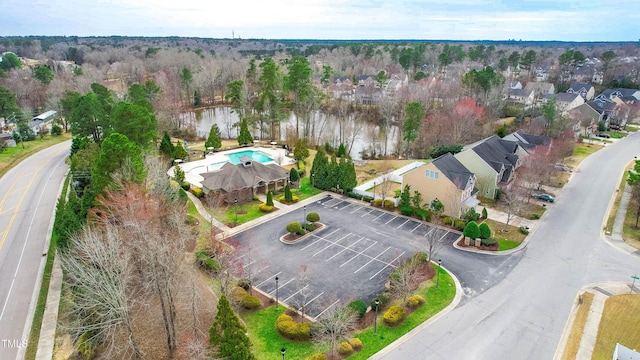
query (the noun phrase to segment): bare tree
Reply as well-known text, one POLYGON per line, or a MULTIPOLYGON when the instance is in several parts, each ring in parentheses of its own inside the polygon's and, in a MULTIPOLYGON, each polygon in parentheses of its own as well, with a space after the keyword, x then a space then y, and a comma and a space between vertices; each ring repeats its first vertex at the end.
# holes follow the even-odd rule
POLYGON ((433 227, 425 236, 424 249, 428 256, 427 261, 431 262, 433 258, 437 256, 438 252, 442 249, 443 245, 443 239, 447 232, 446 230, 437 227, 433 227))
POLYGON ((391 293, 398 297, 402 297, 404 302, 406 303, 407 295, 417 287, 419 283, 419 280, 417 276, 420 266, 424 261, 420 259, 421 253, 417 253, 417 254, 408 259, 394 270, 390 276, 390 289, 391 293))
POLYGON ((297 291, 293 300, 292 304, 296 306, 301 315, 301 323, 305 322, 304 321, 305 313, 307 310, 307 304, 311 291, 309 281, 308 269, 307 265, 300 265, 300 271, 296 278, 297 287, 297 291))
POLYGON ((351 308, 347 306, 342 308, 331 307, 323 314, 323 318, 314 324, 313 324, 315 336, 313 338, 314 343, 322 347, 330 345, 332 353, 335 353, 336 345, 341 341, 349 336, 355 329, 355 325, 357 318, 356 312, 351 308))
POLYGON ((506 211, 506 221, 502 231, 506 232, 510 222, 514 219, 519 211, 521 203, 516 194, 514 189, 504 188, 501 191, 499 202, 503 205, 506 211))

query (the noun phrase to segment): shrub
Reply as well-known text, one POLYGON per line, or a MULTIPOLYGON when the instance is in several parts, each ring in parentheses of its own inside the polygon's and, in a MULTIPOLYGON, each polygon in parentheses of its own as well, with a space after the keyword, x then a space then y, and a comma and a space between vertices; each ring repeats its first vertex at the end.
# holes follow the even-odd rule
POLYGON ((530 219, 532 220, 536 220, 540 219, 540 215, 536 213, 534 213, 530 215, 530 219))
POLYGON ((455 219, 453 223, 454 228, 455 228, 460 231, 461 231, 465 228, 465 224, 466 224, 465 220, 459 219, 455 219))
POLYGON ((445 225, 451 225, 452 223, 452 218, 451 218, 447 216, 444 216, 440 219, 442 219, 442 223, 445 225))
POLYGON ((317 354, 314 354, 310 357, 306 359, 308 360, 328 360, 327 356, 325 354, 321 353, 315 353, 317 354))
POLYGON ((394 198, 400 198, 401 194, 401 190, 397 189, 395 189, 394 192, 394 198))
POLYGON ((363 195, 362 200, 366 202, 370 202, 373 201, 373 197, 369 196, 364 196, 363 195))
POLYGON ((474 208, 469 208, 469 209, 463 217, 466 222, 472 221, 476 221, 480 218, 480 214, 477 213, 474 208))
POLYGON ((358 314, 358 318, 363 318, 367 310, 367 305, 363 300, 357 299, 348 304, 348 306, 352 309, 358 314))
POLYGON ((431 212, 427 210, 423 209, 416 209, 415 212, 416 216, 420 219, 424 221, 429 221, 431 217, 431 212))
POLYGON ((285 196, 283 195, 278 198, 278 201, 284 203, 294 203, 299 201, 299 197, 293 194, 290 200, 287 200, 285 196))
POLYGON ((349 338, 349 343, 355 351, 358 351, 362 349, 363 348, 363 344, 361 340, 358 338, 351 338, 350 340, 349 338))
POLYGON ((487 239, 491 238, 491 230, 489 226, 486 222, 484 222, 479 225, 479 237, 482 239, 487 239))
POLYGON ((204 195, 203 189, 198 187, 193 187, 192 186, 191 191, 197 198, 202 198, 204 195))
POLYGON ((353 353, 353 349, 349 342, 343 341, 345 342, 340 343, 337 349, 338 353, 341 355, 346 355, 351 353, 352 351, 353 353))
POLYGON ((274 206, 273 201, 273 196, 271 191, 267 191, 266 198, 266 205, 272 207, 274 206))
POLYGON ((257 296, 253 296, 247 293, 247 295, 242 297, 240 300, 240 305, 245 309, 250 310, 259 308, 262 304, 260 300, 257 296))
POLYGON ((246 278, 241 278, 243 279, 238 279, 237 283, 237 287, 238 286, 242 288, 246 291, 248 291, 251 287, 251 280, 246 278))
POLYGON ((477 224, 475 221, 471 221, 464 227, 464 231, 463 233, 465 237, 470 237, 468 238, 474 239, 478 238, 480 235, 479 229, 477 224))
POLYGON ((307 214, 306 219, 308 221, 313 223, 314 222, 318 222, 320 219, 320 217, 318 213, 316 212, 311 212, 307 214))
POLYGON ((285 201, 290 202, 294 201, 293 200, 292 197, 292 193, 288 184, 285 187, 284 197, 285 201))
POLYGON ((279 333, 286 338, 293 340, 306 340, 310 339, 310 323, 298 323, 294 322, 290 315, 283 314, 278 317, 276 323, 276 327, 279 333))
POLYGON ((391 200, 384 200, 384 207, 389 208, 391 208, 395 207, 395 203, 391 200))
POLYGON ((405 206, 400 208, 401 214, 407 216, 413 216, 414 212, 414 209, 410 206, 405 206))
POLYGON ((304 229, 301 225, 299 229, 296 233, 298 235, 304 235, 305 233, 305 227, 304 229))
POLYGON ((287 224, 286 229, 289 233, 293 234, 298 233, 302 230, 299 222, 289 222, 291 223, 287 224))
POLYGON ((483 219, 487 219, 488 217, 488 213, 486 207, 484 207, 482 211, 482 217, 483 219))
POLYGON ((189 191, 190 190, 191 184, 188 182, 185 181, 181 182, 181 188, 186 191, 189 191))
POLYGON ((425 298, 419 295, 414 295, 410 297, 409 297, 406 302, 406 306, 412 309, 415 309, 421 306, 425 303, 425 298))
POLYGON ((291 168, 289 176, 289 180, 294 183, 297 183, 300 179, 299 174, 297 170, 293 168, 291 168))
POLYGON ((377 206, 381 206, 382 202, 382 199, 375 199, 374 201, 374 205, 377 206))
POLYGON ((377 298, 372 299, 370 303, 370 306, 372 310, 375 310, 375 300, 378 299, 379 301, 379 306, 378 310, 380 310, 386 306, 389 302, 390 299, 389 298, 386 294, 381 294, 377 296, 377 298))
POLYGON ((522 234, 527 235, 529 234, 529 230, 525 227, 521 226, 520 228, 519 226, 519 232, 522 234))
POLYGON ((62 127, 59 126, 54 124, 51 129, 51 135, 58 136, 62 134, 62 127))
POLYGON ((206 270, 215 271, 219 269, 219 266, 216 260, 209 256, 206 250, 203 249, 198 251, 195 254, 198 265, 206 270))
POLYGON ((404 319, 406 315, 406 310, 402 307, 397 305, 393 305, 384 313, 383 318, 385 323, 391 326, 399 325, 404 319))
POLYGON ((259 210, 265 213, 269 213, 275 210, 274 206, 270 206, 265 203, 261 203, 259 206, 259 210))
POLYGON ((304 228, 308 231, 314 231, 315 229, 315 227, 313 223, 308 223, 304 225, 304 228))
POLYGON ((498 241, 494 238, 484 238, 486 239, 481 239, 481 244, 487 246, 491 246, 496 244, 497 242, 498 241))

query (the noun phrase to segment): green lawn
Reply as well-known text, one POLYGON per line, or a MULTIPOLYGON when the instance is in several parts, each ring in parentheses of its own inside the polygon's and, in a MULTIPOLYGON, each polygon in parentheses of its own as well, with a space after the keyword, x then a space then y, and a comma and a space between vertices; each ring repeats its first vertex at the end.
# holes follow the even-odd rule
POLYGON ((518 247, 521 243, 522 242, 508 240, 504 239, 500 239, 498 240, 499 248, 498 246, 498 251, 504 251, 513 249, 518 247))
POLYGON ((0 176, 3 175, 17 164, 28 157, 41 150, 72 138, 70 132, 59 136, 54 136, 48 135, 43 138, 45 139, 36 138, 35 140, 22 143, 19 143, 18 146, 6 149, 4 151, 0 151, 0 176))
POLYGON ((263 202, 259 201, 252 201, 250 202, 236 206, 232 205, 216 209, 212 211, 214 217, 218 220, 226 224, 232 223, 236 223, 236 215, 237 217, 237 224, 242 224, 253 220, 265 215, 258 207, 263 202), (236 214, 236 209, 240 212, 236 214), (244 212, 246 213, 239 213, 244 212))
POLYGON ((311 187, 311 180, 308 176, 301 179, 300 183, 300 187, 296 189, 292 189, 292 193, 299 197, 299 201, 303 200, 315 195, 319 194, 322 190, 315 188, 311 187))
POLYGON ((624 294, 610 297, 606 300, 599 326, 595 347, 594 347, 592 359, 597 360, 601 360, 610 359, 615 347, 616 342, 632 349, 640 349, 640 295, 636 295, 624 294))

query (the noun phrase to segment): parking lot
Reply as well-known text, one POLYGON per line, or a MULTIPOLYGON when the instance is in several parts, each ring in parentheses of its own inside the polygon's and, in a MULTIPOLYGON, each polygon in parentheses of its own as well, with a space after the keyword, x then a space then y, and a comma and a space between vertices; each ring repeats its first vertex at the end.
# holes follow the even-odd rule
MULTIPOLYGON (((425 249, 425 239, 434 229, 432 225, 345 199, 327 197, 282 215, 270 221, 233 236, 233 242, 238 248, 238 260, 246 278, 250 277, 255 287, 274 298, 276 297, 276 277, 278 277, 277 295, 279 302, 298 307, 305 306, 305 312, 312 318, 317 318, 333 307, 340 307, 355 299, 361 299, 367 302, 383 291, 389 274, 400 264, 417 251, 425 249), (311 235, 297 244, 284 244, 278 239, 286 233, 285 226, 292 221, 300 221, 311 211, 318 212, 326 228, 311 235)), ((447 246, 460 237, 460 233, 445 231, 440 240, 447 246)))

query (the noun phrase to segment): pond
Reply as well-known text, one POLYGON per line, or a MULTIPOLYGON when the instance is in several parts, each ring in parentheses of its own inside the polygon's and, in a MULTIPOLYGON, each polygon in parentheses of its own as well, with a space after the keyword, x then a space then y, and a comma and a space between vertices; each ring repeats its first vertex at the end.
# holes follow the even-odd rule
MULTIPOLYGON (((370 155, 373 151, 377 154, 391 154, 395 152, 399 137, 399 131, 397 126, 390 126, 387 132, 382 131, 379 126, 355 119, 352 117, 340 118, 317 111, 312 111, 307 122, 301 119, 298 124, 299 133, 303 135, 306 127, 308 137, 318 144, 328 143, 337 148, 342 142, 353 159, 362 159, 361 152, 365 151, 370 155)), ((206 137, 214 123, 218 125, 223 138, 237 138, 239 127, 235 126, 239 120, 238 115, 229 107, 217 107, 182 114, 183 122, 195 127, 198 135, 206 137)), ((291 139, 295 133, 296 125, 296 116, 291 112, 286 120, 280 122, 278 139, 273 139, 269 134, 269 126, 265 124, 263 128, 263 140, 269 140, 286 141, 288 134, 291 139)), ((260 139, 260 130, 254 127, 251 131, 254 138, 260 139)))

